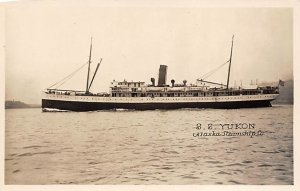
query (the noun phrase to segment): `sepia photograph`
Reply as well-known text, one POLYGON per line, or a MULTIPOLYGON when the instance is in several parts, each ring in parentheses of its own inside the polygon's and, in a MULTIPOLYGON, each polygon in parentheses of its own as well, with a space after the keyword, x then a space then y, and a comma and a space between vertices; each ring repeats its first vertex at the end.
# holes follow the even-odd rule
POLYGON ((4 149, 4 185, 150 185, 290 185, 294 185, 294 62, 294 8, 290 6, 192 6, 189 2, 177 1, 173 4, 169 1, 156 2, 118 1, 41 1, 10 2, 5 5, 4 41, 5 69, 4 149))

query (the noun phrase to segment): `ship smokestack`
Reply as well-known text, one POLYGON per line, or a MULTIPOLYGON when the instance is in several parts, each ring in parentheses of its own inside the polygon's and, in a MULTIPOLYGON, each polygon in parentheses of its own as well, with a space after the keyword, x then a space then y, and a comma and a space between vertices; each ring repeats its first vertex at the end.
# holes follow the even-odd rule
POLYGON ((184 87, 185 85, 186 87, 187 80, 183 80, 184 87))
POLYGON ((155 78, 151 78, 152 86, 155 86, 155 78))
POLYGON ((158 86, 162 86, 166 85, 167 71, 167 66, 165 65, 160 65, 159 72, 158 82, 158 86))
POLYGON ((173 79, 171 80, 172 86, 173 88, 174 86, 175 80, 173 79))

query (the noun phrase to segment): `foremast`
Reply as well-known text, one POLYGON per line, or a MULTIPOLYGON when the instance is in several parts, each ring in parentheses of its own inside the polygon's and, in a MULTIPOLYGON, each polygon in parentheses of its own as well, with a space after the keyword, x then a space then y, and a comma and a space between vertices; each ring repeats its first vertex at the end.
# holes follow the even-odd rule
POLYGON ((92 45, 92 39, 91 37, 90 51, 89 55, 88 68, 87 76, 86 89, 85 94, 90 94, 89 90, 90 90, 91 87, 95 77, 97 73, 99 67, 102 61, 102 58, 101 58, 99 63, 98 63, 93 76, 91 82, 89 82, 90 76, 90 69, 91 61, 92 45))
POLYGON ((89 80, 90 68, 91 60, 92 46, 92 39, 91 37, 90 51, 88 65, 87 81, 86 84, 86 92, 84 93, 89 94, 89 80))

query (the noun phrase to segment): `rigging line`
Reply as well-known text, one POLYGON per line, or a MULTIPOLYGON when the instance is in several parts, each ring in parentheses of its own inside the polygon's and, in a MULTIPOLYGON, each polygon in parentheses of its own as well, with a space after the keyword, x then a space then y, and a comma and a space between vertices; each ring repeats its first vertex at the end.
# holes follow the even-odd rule
POLYGON ((89 63, 86 63, 84 64, 79 68, 69 75, 62 80, 56 84, 56 88, 57 88, 61 86, 67 82, 69 80, 79 71, 86 65, 89 63))
POLYGON ((81 66, 76 70, 70 74, 69 75, 58 82, 57 82, 46 89, 49 89, 56 85, 60 84, 61 83, 66 80, 70 79, 74 74, 75 76, 75 72, 76 73, 80 70, 86 65, 89 63, 87 62, 81 66))
POLYGON ((64 78, 64 81, 60 81, 60 83, 57 83, 55 87, 55 89, 56 89, 62 85, 69 80, 72 76, 71 76, 64 78))
POLYGON ((76 71, 71 74, 65 78, 64 79, 66 80, 62 81, 61 79, 61 83, 58 83, 56 87, 57 88, 63 85, 64 84, 75 75, 77 71, 78 71, 86 65, 84 64, 83 66, 76 71))
POLYGON ((63 81, 59 84, 57 85, 55 89, 59 88, 60 87, 64 84, 75 75, 75 74, 71 76, 64 81, 63 81))
POLYGON ((54 86, 57 85, 57 87, 61 86, 62 84, 59 83, 65 83, 63 82, 68 80, 75 75, 78 71, 84 67, 87 63, 86 63, 79 68, 70 74, 69 75, 58 82, 47 88, 49 89, 54 86))
POLYGON ((70 78, 67 78, 69 79, 62 82, 62 83, 55 87, 58 88, 60 87, 67 82, 70 78))
POLYGON ((210 76, 218 70, 229 62, 229 60, 227 61, 216 68, 209 72, 200 77, 200 79, 205 79, 210 76))
POLYGON ((228 61, 222 64, 216 68, 209 72, 202 77, 206 78, 208 77, 217 71, 218 70, 229 62, 229 59, 228 61), (205 76, 206 77, 204 77, 204 76, 205 76))

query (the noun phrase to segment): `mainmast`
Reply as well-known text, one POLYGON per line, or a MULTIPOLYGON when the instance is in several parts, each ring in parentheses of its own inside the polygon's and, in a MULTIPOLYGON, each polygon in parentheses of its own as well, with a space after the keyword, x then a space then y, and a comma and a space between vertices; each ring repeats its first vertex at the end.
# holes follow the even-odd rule
POLYGON ((233 46, 234 34, 232 37, 232 43, 230 57, 229 64, 228 75, 227 82, 227 86, 226 86, 228 90, 229 85, 230 71, 231 67, 232 55, 233 50, 233 46))
POLYGON ((88 68, 87 80, 86 87, 86 92, 84 93, 88 94, 89 92, 89 79, 90 69, 91 59, 92 45, 92 39, 91 37, 90 51, 89 57, 88 68))

